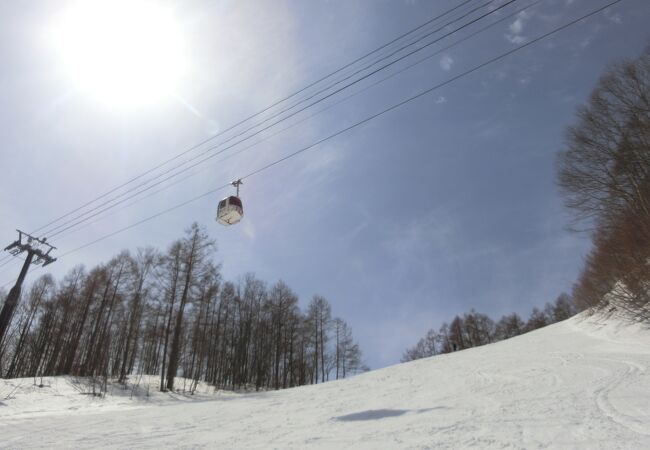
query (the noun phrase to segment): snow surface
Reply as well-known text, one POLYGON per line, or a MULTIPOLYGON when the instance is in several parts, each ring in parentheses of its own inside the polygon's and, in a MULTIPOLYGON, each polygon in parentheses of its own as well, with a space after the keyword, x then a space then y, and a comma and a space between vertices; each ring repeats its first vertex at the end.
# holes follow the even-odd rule
POLYGON ((650 329, 638 324, 632 326, 619 319, 581 316, 499 343, 377 370, 350 379, 281 391, 240 394, 220 392, 203 385, 195 396, 156 393, 156 379, 143 379, 132 399, 130 391, 114 386, 106 399, 89 396, 83 382, 67 377, 43 379, 46 387, 35 387, 33 379, 0 380, 0 448, 145 448, 158 447, 191 448, 360 448, 364 449, 403 448, 587 448, 591 449, 650 448, 650 329), (151 383, 150 396, 145 396, 147 384, 151 383))

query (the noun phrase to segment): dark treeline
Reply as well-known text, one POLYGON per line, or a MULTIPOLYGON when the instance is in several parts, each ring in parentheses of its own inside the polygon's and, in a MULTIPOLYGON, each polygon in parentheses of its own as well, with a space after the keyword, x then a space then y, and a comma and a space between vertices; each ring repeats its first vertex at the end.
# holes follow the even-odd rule
POLYGON ((0 373, 4 378, 67 375, 87 377, 100 380, 116 379, 124 383, 130 374, 156 374, 160 376, 160 390, 173 390, 176 375, 195 380, 191 389, 201 380, 221 388, 279 389, 343 378, 363 369, 359 346, 353 341, 351 329, 344 320, 332 317, 331 306, 325 298, 314 295, 304 312, 299 309, 297 295, 282 280, 270 286, 248 273, 237 283, 222 281, 219 268, 213 261, 215 244, 199 226, 194 223, 183 238, 172 243, 164 254, 153 249, 139 250, 134 256, 125 250, 107 263, 91 269, 73 268, 58 285, 50 275, 43 275, 24 291, 9 331, 0 346, 0 373))
POLYGON ((583 309, 595 306, 606 307, 617 307, 632 313, 642 320, 650 320, 650 297, 648 289, 650 284, 650 47, 637 59, 611 66, 600 79, 587 104, 579 109, 577 123, 568 129, 566 149, 561 152, 558 160, 559 182, 568 207, 575 214, 576 224, 585 224, 592 233, 594 247, 586 259, 583 271, 573 290, 572 296, 578 308, 583 309))
POLYGON ((491 343, 517 336, 568 318, 574 315, 576 311, 570 298, 567 294, 561 294, 554 303, 546 303, 544 310, 534 308, 526 323, 517 313, 504 316, 496 322, 485 314, 476 312, 472 310, 462 316, 456 316, 449 324, 444 322, 438 331, 432 329, 413 347, 406 350, 402 357, 402 362, 410 361, 431 356, 458 351, 491 343))

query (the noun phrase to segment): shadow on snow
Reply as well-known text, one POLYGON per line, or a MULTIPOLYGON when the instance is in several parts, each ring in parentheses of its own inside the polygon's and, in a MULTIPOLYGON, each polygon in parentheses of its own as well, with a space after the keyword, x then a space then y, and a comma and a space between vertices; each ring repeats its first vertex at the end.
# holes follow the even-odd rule
POLYGON ((447 409, 447 407, 439 406, 439 407, 420 409, 413 410, 393 409, 383 409, 369 410, 340 416, 333 418, 334 420, 347 422, 348 421, 362 421, 382 419, 385 418, 401 416, 407 413, 413 413, 417 414, 439 409, 447 409))

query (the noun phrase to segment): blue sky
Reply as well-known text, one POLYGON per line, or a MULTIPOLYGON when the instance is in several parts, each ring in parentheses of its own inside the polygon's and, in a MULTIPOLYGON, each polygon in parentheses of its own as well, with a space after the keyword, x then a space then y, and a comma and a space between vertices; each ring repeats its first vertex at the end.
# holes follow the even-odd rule
MULTIPOLYGON (((247 180, 241 191, 247 214, 239 226, 224 228, 214 222, 214 209, 225 190, 60 259, 50 268, 58 277, 78 263, 93 264, 104 261, 121 249, 147 245, 163 248, 194 220, 206 226, 217 241, 225 278, 234 280, 249 270, 270 283, 283 278, 299 295, 304 306, 315 293, 326 296, 336 313, 350 323, 371 368, 397 363, 403 351, 430 329, 472 308, 495 317, 514 311, 524 315, 572 287, 590 245, 588 236, 567 232, 568 219, 555 185, 554 159, 578 105, 584 103, 606 64, 638 55, 650 41, 650 4, 644 0, 626 0, 592 18, 247 180)), ((69 5, 64 2, 1 3, 0 8, 0 167, 0 235, 9 244, 17 227, 32 230, 347 63, 461 1, 201 1, 165 2, 178 26, 186 68, 171 94, 153 104, 128 109, 106 104, 76 86, 53 47, 48 31, 69 5)), ((218 156, 195 175, 161 192, 53 242, 63 253, 247 173, 606 3, 593 0, 546 0, 519 15, 233 157, 221 161, 218 156)), ((0 283, 10 281, 20 267, 17 261, 0 268, 0 283)), ((518 1, 489 20, 493 21, 530 2, 518 1)))

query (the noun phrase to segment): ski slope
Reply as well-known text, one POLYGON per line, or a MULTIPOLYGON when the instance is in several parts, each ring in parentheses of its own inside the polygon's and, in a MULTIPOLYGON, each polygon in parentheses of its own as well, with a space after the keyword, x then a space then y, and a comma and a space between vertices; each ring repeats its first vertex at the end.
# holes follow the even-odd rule
POLYGON ((385 368, 346 380, 274 392, 239 394, 212 391, 203 386, 195 397, 156 393, 146 396, 131 397, 129 391, 116 390, 104 400, 81 394, 73 378, 55 378, 43 380, 50 387, 36 388, 32 379, 5 380, 0 383, 0 448, 254 448, 265 449, 340 448, 383 449, 406 448, 576 448, 603 449, 650 448, 650 329, 613 319, 577 317, 501 343, 385 368))

